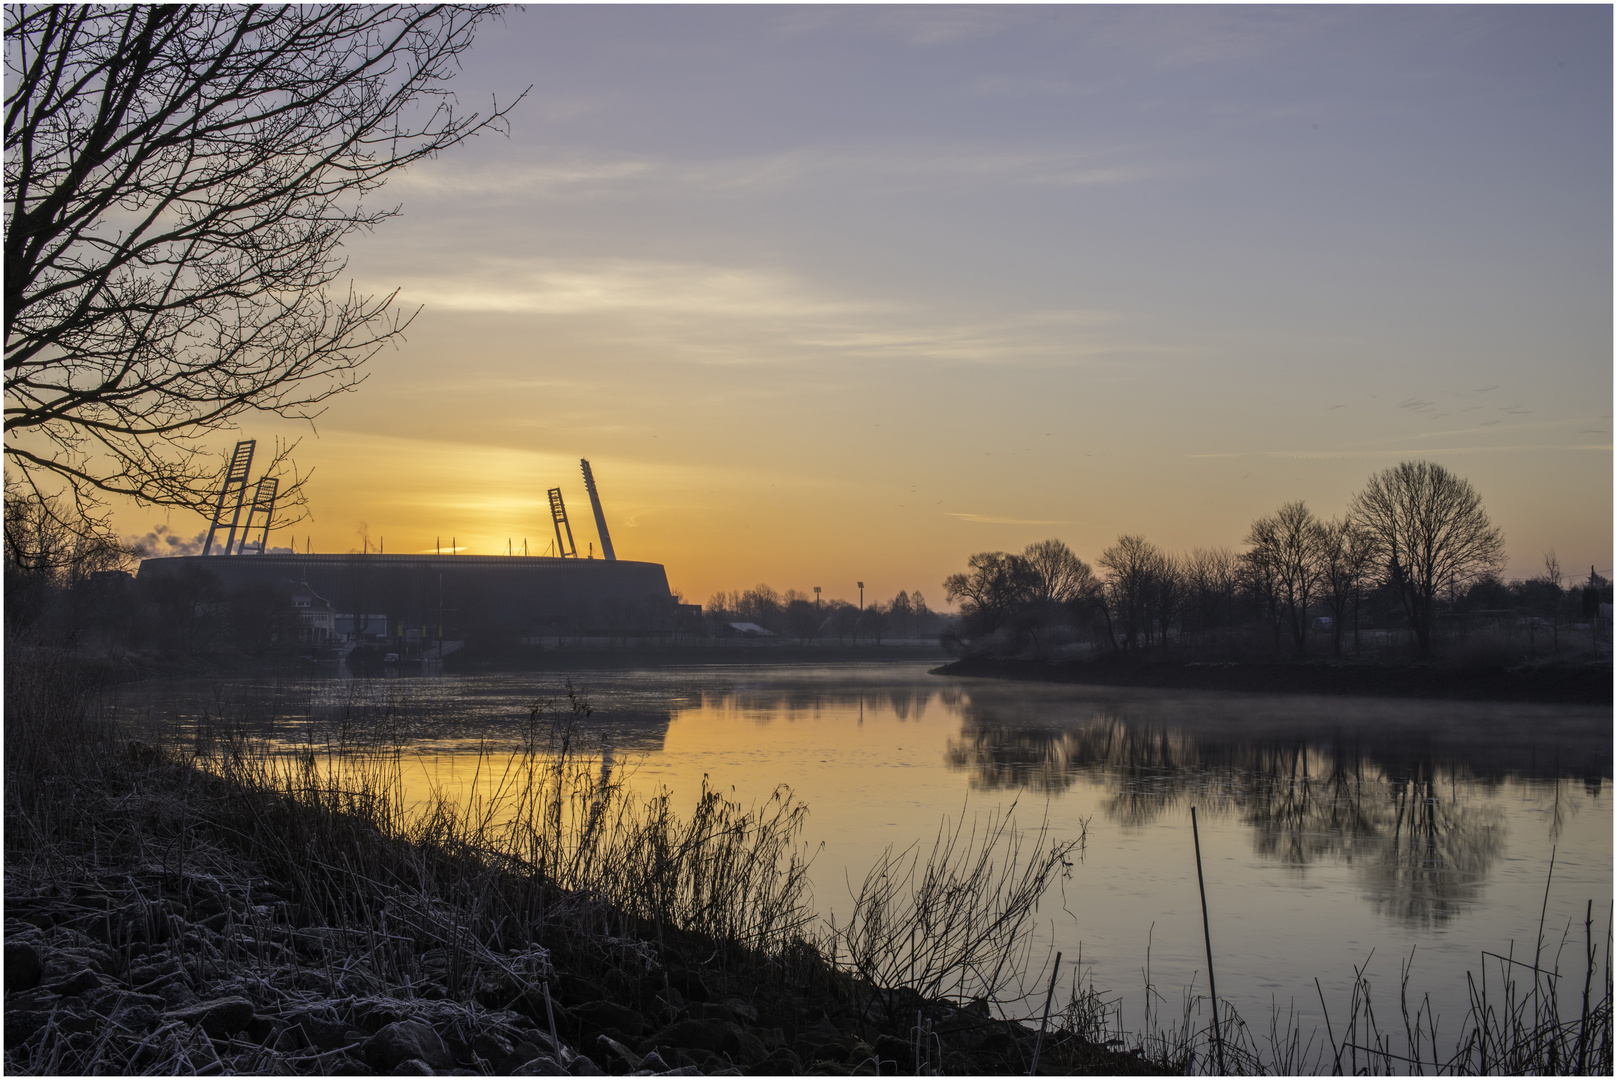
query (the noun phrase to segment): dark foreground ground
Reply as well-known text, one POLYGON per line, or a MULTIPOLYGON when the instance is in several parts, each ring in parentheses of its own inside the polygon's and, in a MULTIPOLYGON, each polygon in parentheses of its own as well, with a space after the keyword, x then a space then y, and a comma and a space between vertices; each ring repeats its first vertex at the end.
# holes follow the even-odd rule
MULTIPOLYGON (((10 893, 6 903, 5 1059, 10 1074, 549 1075, 916 1075, 918 1066, 953 1074, 1027 1074, 1036 1035, 1027 1025, 992 1018, 985 1007, 901 997, 889 1009, 822 965, 745 973, 714 962, 713 942, 671 940, 662 948, 605 934, 550 949, 536 943, 486 958, 443 944, 422 943, 407 922, 379 940, 376 928, 327 926, 277 882, 245 875, 233 881, 159 865, 93 867, 60 868, 53 887, 10 893), (918 1020, 926 1029, 924 1046, 914 1030, 918 1020)), ((1155 1073, 1140 1057, 1118 1054, 1052 1031, 1042 1049, 1039 1073, 1155 1073)))
POLYGON ((1609 705, 1613 702, 1613 668, 1611 663, 1543 663, 1504 668, 1459 669, 1435 663, 1368 661, 1307 661, 1287 663, 1185 663, 1105 657, 1101 659, 1073 662, 985 658, 965 658, 935 669, 935 674, 1127 687, 1469 700, 1609 705))

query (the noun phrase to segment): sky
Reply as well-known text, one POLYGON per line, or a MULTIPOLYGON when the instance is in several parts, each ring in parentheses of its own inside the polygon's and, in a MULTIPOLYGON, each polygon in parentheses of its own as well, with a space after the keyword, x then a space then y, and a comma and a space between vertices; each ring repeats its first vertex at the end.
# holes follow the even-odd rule
MULTIPOLYGON (((512 113, 509 137, 482 137, 393 178, 380 195, 402 213, 347 247, 355 287, 420 309, 404 341, 373 359, 368 381, 310 425, 250 419, 239 437, 297 437, 313 515, 270 541, 341 552, 381 541, 390 552, 541 550, 551 541, 546 489, 562 487, 581 551, 596 540, 577 460, 591 459, 618 557, 660 562, 689 602, 761 582, 852 599, 916 590, 943 607, 942 581, 972 554, 1059 536, 1091 563, 1122 533, 1139 534, 1172 551, 1241 543, 1252 520, 1298 498, 1322 517, 1338 516, 1372 473, 1410 458, 1434 460, 1471 481, 1507 542, 1510 577, 1536 574, 1550 548, 1571 573, 1612 572, 1612 9, 1597 7, 529 7, 485 28, 453 86, 468 109, 533 88, 512 113)), ((127 510, 126 532, 153 528, 152 511, 127 510)), ((206 522, 160 521, 182 537, 206 522)))

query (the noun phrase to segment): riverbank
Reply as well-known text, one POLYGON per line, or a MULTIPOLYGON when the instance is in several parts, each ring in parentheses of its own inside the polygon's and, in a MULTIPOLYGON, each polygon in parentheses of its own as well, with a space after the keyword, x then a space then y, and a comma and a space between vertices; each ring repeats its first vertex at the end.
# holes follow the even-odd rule
MULTIPOLYGON (((5 1063, 9 1073, 188 1073, 457 1075, 1027 1073, 1039 1038, 1029 1023, 1003 1019, 986 1001, 961 1001, 870 982, 841 962, 806 906, 790 806, 747 810, 706 795, 690 816, 612 802, 613 791, 587 787, 588 768, 565 774, 536 755, 517 805, 417 810, 409 820, 391 793, 385 755, 359 745, 331 760, 269 758, 227 729, 203 734, 185 746, 149 746, 100 721, 70 667, 32 671, 13 665, 6 675, 5 1063)), ((1082 1034, 1085 1001, 1058 1001, 1039 1052, 1039 1072, 1151 1072, 1141 1056, 1104 1048, 1082 1034)))
POLYGON ((1613 702, 1613 667, 1610 661, 1587 663, 1539 663, 1500 668, 1456 668, 1432 662, 1354 661, 1315 660, 1277 663, 1219 662, 1177 662, 1105 656, 1094 660, 1060 662, 1007 658, 963 658, 933 670, 938 675, 1157 689, 1231 691, 1249 693, 1308 694, 1606 705, 1613 702))

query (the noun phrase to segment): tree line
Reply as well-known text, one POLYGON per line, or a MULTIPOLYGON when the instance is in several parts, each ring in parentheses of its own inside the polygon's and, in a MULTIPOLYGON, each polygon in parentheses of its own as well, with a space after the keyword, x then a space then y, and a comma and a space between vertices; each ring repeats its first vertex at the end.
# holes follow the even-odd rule
POLYGON ((946 598, 960 605, 961 616, 950 643, 966 650, 1024 653, 1097 641, 1116 654, 1177 645, 1249 645, 1254 636, 1271 652, 1306 655, 1312 635, 1328 635, 1332 655, 1341 655, 1347 640, 1357 652, 1362 629, 1408 631, 1421 658, 1434 656, 1444 617, 1486 614, 1511 618, 1533 636, 1543 629, 1559 644, 1560 627, 1576 618, 1597 619, 1599 604, 1611 602, 1610 582, 1593 571, 1582 588, 1568 589, 1552 552, 1542 577, 1505 584, 1498 576, 1505 563, 1505 543, 1470 482, 1431 462, 1405 462, 1373 475, 1339 518, 1321 519, 1301 501, 1291 501, 1251 523, 1240 552, 1217 546, 1174 555, 1138 535, 1122 535, 1098 557, 1098 572, 1057 538, 1030 544, 1022 553, 981 552, 944 582, 946 598))
POLYGON ((921 591, 900 591, 887 602, 873 600, 862 608, 842 599, 818 600, 793 588, 782 594, 762 583, 746 591, 715 592, 704 605, 703 614, 710 633, 722 634, 730 622, 750 622, 778 636, 797 639, 801 643, 832 640, 840 643, 865 641, 880 644, 885 639, 937 638, 950 621, 948 614, 931 611, 921 591))

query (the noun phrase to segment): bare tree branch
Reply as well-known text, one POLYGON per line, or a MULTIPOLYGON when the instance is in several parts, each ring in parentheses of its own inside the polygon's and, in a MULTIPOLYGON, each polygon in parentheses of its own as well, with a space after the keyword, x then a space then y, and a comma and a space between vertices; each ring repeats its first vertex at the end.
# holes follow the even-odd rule
MULTIPOLYGON (((219 473, 210 439, 252 412, 312 420, 331 398, 359 386, 366 361, 401 335, 412 317, 394 310, 393 298, 329 292, 344 270, 342 241, 397 214, 400 208, 366 202, 391 173, 485 130, 503 130, 510 105, 483 114, 461 112, 446 86, 491 6, 21 6, 7 7, 5 129, 6 232, 4 240, 5 462, 16 483, 39 490, 53 485, 86 509, 115 494, 147 504, 202 510, 219 473)), ((298 506, 300 481, 293 477, 278 505, 298 506)))

